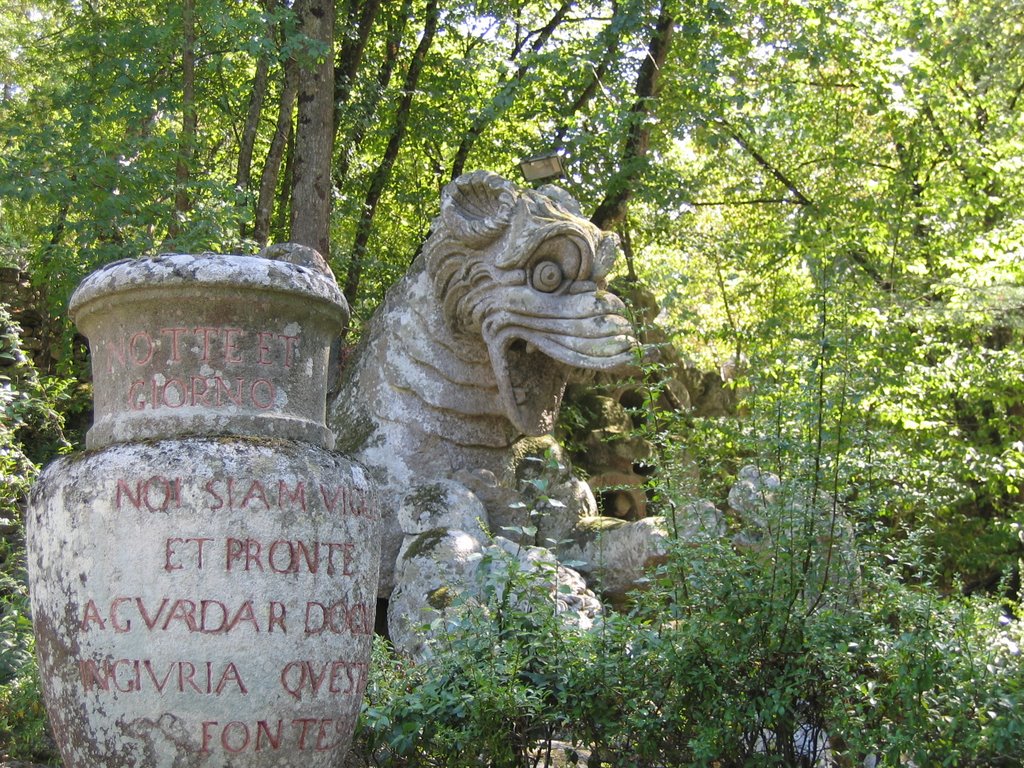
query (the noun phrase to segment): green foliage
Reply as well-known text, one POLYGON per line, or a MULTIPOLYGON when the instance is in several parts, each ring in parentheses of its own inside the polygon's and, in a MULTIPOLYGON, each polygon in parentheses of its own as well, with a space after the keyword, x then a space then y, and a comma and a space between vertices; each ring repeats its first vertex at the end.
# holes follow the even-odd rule
POLYGON ((1019 738, 1024 721, 1017 710, 1024 690, 1019 670, 1022 623, 999 604, 979 599, 942 599, 929 590, 904 586, 889 568, 868 566, 859 585, 864 599, 852 603, 843 589, 830 589, 810 600, 799 584, 804 552, 791 541, 767 557, 711 541, 677 547, 630 614, 610 614, 590 632, 566 628, 550 604, 515 605, 506 595, 545 575, 521 573, 511 561, 482 601, 451 607, 435 660, 418 667, 395 657, 381 640, 375 648, 374 669, 358 732, 355 754, 375 766, 547 766, 560 748, 590 754, 591 766, 802 765, 824 757, 858 765, 871 754, 883 765, 1016 765, 1024 756, 1019 738))
POLYGON ((0 534, 0 709, 0 743, 8 757, 44 761, 55 757, 39 692, 24 557, 22 507, 30 485, 38 470, 37 462, 46 460, 69 446, 63 435, 60 408, 68 399, 65 393, 68 384, 51 379, 41 379, 21 347, 18 327, 12 322, 4 306, 0 304, 0 534))

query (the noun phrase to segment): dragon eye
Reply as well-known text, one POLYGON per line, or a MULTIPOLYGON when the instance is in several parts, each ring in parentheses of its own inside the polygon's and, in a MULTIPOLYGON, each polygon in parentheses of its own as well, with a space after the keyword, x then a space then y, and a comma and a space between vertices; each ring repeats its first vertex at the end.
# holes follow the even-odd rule
POLYGON ((562 268, 558 263, 551 261, 542 261, 534 266, 532 274, 532 285, 536 290, 547 293, 551 293, 557 290, 562 285, 564 276, 562 268))

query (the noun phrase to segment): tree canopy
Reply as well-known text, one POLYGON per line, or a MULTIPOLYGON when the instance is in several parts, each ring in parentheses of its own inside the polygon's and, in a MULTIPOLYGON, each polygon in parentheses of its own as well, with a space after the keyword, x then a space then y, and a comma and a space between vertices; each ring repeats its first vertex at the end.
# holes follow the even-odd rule
POLYGON ((1016 557, 1022 451, 1019 337, 1022 216, 1023 7, 1018 0, 768 2, 745 0, 524 1, 345 0, 328 9, 337 17, 326 33, 309 22, 323 17, 321 2, 166 0, 143 7, 120 0, 18 0, 0 13, 3 151, 0 155, 0 246, 5 260, 25 265, 58 309, 80 277, 103 262, 163 250, 254 251, 267 240, 304 239, 325 248, 359 320, 365 318, 409 263, 430 226, 441 186, 463 171, 485 167, 514 177, 521 158, 557 150, 564 158, 567 187, 601 226, 619 231, 627 255, 621 271, 649 282, 662 302, 662 318, 686 353, 706 365, 747 357, 751 373, 779 387, 754 387, 755 395, 804 403, 835 398, 813 424, 833 427, 847 480, 893 497, 873 500, 876 514, 898 518, 935 505, 960 510, 1002 543, 1000 563, 1016 557), (330 88, 327 111, 309 106, 330 88), (310 177, 310 151, 324 164, 310 177))

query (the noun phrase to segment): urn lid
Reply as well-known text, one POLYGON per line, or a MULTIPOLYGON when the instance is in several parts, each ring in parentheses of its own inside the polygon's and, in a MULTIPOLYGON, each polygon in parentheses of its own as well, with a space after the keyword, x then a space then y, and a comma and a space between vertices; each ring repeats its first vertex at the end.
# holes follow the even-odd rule
POLYGON ((78 324, 80 316, 91 311, 92 302, 114 293, 123 296, 126 291, 175 286, 189 287, 216 286, 288 293, 330 304, 329 311, 342 314, 342 323, 347 322, 349 315, 347 304, 326 264, 314 250, 299 246, 291 252, 308 252, 308 256, 287 261, 283 259, 244 255, 207 253, 197 254, 167 253, 141 259, 124 259, 107 264, 85 278, 72 295, 68 309, 72 319, 78 324))
POLYGON ((276 246, 276 257, 210 254, 170 254, 111 263, 85 278, 71 298, 70 315, 91 345, 96 419, 86 438, 89 449, 113 443, 188 436, 247 435, 296 439, 331 448, 335 438, 325 425, 329 347, 339 338, 349 318, 348 306, 325 262, 314 250, 300 246, 276 246))

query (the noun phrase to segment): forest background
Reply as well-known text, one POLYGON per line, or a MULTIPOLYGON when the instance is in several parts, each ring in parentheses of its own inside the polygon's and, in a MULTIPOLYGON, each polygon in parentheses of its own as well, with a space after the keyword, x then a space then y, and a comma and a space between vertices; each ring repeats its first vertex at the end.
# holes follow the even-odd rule
MULTIPOLYGON (((1019 0, 476 0, 293 0, 155 0, 8 0, 0 13, 0 265, 29 281, 44 345, 28 354, 8 296, 0 297, 0 572, 0 755, 51 760, 36 684, 21 549, 21 504, 38 466, 78 442, 90 395, 85 356, 65 317, 66 300, 80 278, 109 261, 165 251, 255 252, 267 242, 302 241, 325 252, 353 309, 352 342, 389 285, 409 266, 436 213, 440 188, 458 174, 483 167, 516 178, 521 158, 558 151, 566 167, 565 185, 596 223, 619 234, 624 249, 618 283, 640 282, 658 298, 660 332, 699 369, 730 365, 740 417, 648 413, 634 423, 656 447, 648 493, 655 513, 705 498, 721 507, 740 467, 752 463, 781 476, 789 499, 754 554, 717 541, 679 549, 652 578, 650 590, 595 638, 565 637, 536 616, 511 616, 523 626, 514 640, 472 616, 451 630, 451 668, 410 669, 381 650, 360 737, 374 760, 393 765, 528 765, 535 746, 559 738, 618 757, 615 765, 792 764, 810 759, 798 740, 810 727, 838 764, 1019 765, 1024 758, 1024 685, 1019 658, 1024 489, 1024 4, 1019 0), (841 606, 810 589, 823 520, 852 527, 861 571, 860 598, 841 606), (466 665, 486 651, 488 675, 467 679, 466 665)), ((660 381, 657 362, 648 367, 650 406, 660 381)))

